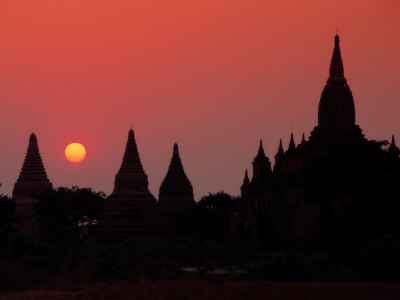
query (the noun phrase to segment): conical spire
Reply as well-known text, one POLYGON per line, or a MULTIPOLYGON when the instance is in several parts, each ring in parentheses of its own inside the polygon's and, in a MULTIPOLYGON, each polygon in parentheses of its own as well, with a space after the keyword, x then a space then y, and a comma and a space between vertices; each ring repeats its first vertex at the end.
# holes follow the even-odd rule
POLYGON ((269 162, 269 160, 267 156, 265 154, 263 147, 262 140, 260 140, 259 148, 258 151, 257 155, 254 159, 253 163, 262 163, 269 162))
POLYGON ((280 156, 284 154, 284 152, 282 144, 282 139, 280 139, 279 147, 278 149, 277 156, 280 156))
MULTIPOLYGON (((29 139, 29 143, 27 151, 21 171, 18 179, 16 184, 16 187, 19 183, 27 182, 50 183, 46 173, 38 147, 36 135, 32 133, 29 139)), ((15 186, 14 193, 16 188, 15 186)))
POLYGON ((293 133, 291 133, 290 143, 289 144, 288 151, 295 150, 295 146, 296 147, 294 142, 293 133))
POLYGON ((133 129, 129 129, 128 139, 122 163, 120 168, 119 173, 144 173, 137 147, 134 135, 134 133, 133 129))
POLYGON ((243 183, 243 187, 245 185, 248 185, 250 181, 249 182, 248 172, 246 168, 245 175, 243 183))
POLYGON ((167 174, 164 180, 162 185, 171 181, 171 182, 177 180, 179 177, 179 180, 183 180, 190 184, 190 183, 184 171, 182 163, 180 157, 177 143, 175 143, 173 147, 173 153, 172 157, 167 174))
POLYGON ((178 146, 175 142, 173 149, 173 153, 169 167, 166 175, 160 187, 159 198, 159 202, 164 210, 171 215, 175 215, 191 207, 195 204, 193 196, 193 188, 191 184, 184 171, 181 159, 179 153, 178 146))
POLYGON ((16 226, 25 231, 35 231, 38 227, 37 216, 34 210, 34 206, 37 201, 34 196, 52 189, 52 185, 48 178, 40 155, 36 136, 33 132, 29 139, 29 144, 22 168, 19 176, 14 186, 13 193, 13 197, 16 203, 15 213, 16 219, 16 226))
POLYGON ((260 143, 257 156, 260 157, 264 157, 265 155, 265 153, 263 147, 262 140, 260 140, 260 143))
POLYGON ((330 75, 328 81, 328 83, 346 83, 346 80, 344 76, 344 71, 339 42, 339 37, 337 34, 335 37, 335 44, 333 53, 330 66, 330 75))
POLYGON ((394 133, 392 136, 391 146, 394 147, 396 147, 395 138, 394 137, 394 133))
POLYGON ((305 142, 305 136, 303 132, 302 137, 301 144, 304 144, 305 142))

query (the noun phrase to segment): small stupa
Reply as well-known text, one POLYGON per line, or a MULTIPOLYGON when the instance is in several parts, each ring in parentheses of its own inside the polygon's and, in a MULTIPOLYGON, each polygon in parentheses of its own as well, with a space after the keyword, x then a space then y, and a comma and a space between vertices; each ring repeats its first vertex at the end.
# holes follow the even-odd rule
POLYGON ((130 129, 123 159, 119 172, 115 176, 114 190, 107 201, 103 210, 100 214, 96 232, 108 235, 112 234, 143 235, 148 235, 157 234, 167 230, 166 221, 161 211, 155 198, 150 192, 148 188, 148 178, 142 166, 135 139, 134 130, 130 129))
POLYGON ((42 161, 37 142, 36 134, 32 133, 29 139, 29 144, 23 165, 19 176, 14 186, 13 193, 12 195, 16 203, 16 225, 20 230, 32 231, 38 228, 37 216, 34 210, 34 205, 38 200, 33 197, 34 196, 44 192, 53 188, 51 183, 48 178, 42 161))
POLYGON ((159 198, 159 202, 162 209, 170 216, 175 216, 188 209, 194 206, 195 204, 192 186, 184 171, 183 166, 181 161, 177 144, 175 142, 173 149, 173 154, 166 176, 160 187, 159 198))

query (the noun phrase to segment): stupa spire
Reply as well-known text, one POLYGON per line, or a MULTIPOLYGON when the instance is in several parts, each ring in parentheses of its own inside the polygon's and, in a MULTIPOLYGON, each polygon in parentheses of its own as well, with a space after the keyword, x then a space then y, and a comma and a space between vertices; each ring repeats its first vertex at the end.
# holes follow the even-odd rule
POLYGON ((133 129, 130 129, 128 135, 128 140, 126 146, 122 163, 120 168, 119 173, 144 173, 137 147, 136 143, 133 129))
POLYGON ((328 79, 328 83, 346 83, 346 80, 344 76, 344 70, 343 65, 340 48, 339 41, 339 36, 337 33, 335 36, 335 44, 332 56, 330 67, 330 74, 328 79))
POLYGON ((243 183, 243 185, 248 185, 250 183, 248 175, 248 172, 246 168, 245 173, 245 175, 243 183))
POLYGON ((293 133, 291 133, 290 143, 289 144, 288 151, 295 150, 295 146, 296 148, 293 136, 293 133))
POLYGON ((284 153, 283 147, 282 144, 282 139, 280 139, 279 148, 278 149, 277 156, 283 155, 284 153))
POLYGON ((391 144, 392 147, 396 147, 395 138, 393 133, 392 137, 391 144))
POLYGON ((301 144, 304 144, 305 142, 305 135, 303 132, 302 137, 301 144))
POLYGON ((37 217, 34 210, 34 205, 38 200, 32 197, 53 188, 51 183, 48 178, 45 170, 39 150, 36 136, 33 132, 30 136, 28 147, 21 171, 13 189, 13 197, 16 203, 16 224, 20 229, 29 231, 36 230, 38 226, 37 217))
POLYGON ((265 155, 265 153, 263 147, 262 141, 260 138, 260 142, 258 152, 257 157, 264 157, 265 155))
POLYGON ((36 191, 41 192, 43 191, 42 184, 48 187, 52 188, 51 184, 47 176, 38 147, 36 134, 32 133, 30 136, 29 141, 27 152, 24 161, 20 174, 16 183, 14 187, 13 196, 17 196, 22 193, 28 196, 36 191), (35 183, 39 183, 39 185, 35 185, 35 183), (27 184, 27 183, 29 183, 29 188, 27 184))
POLYGON ((179 178, 181 180, 187 181, 188 185, 192 186, 191 185, 184 171, 181 159, 180 158, 178 147, 177 143, 175 143, 173 147, 173 153, 169 167, 165 178, 161 186, 162 189, 164 184, 166 184, 171 183, 179 178))
POLYGON ((176 215, 185 210, 191 207, 195 204, 194 200, 193 189, 191 183, 185 173, 179 153, 178 146, 175 142, 173 148, 173 152, 170 164, 166 175, 160 187, 159 198, 159 202, 161 206, 167 214, 172 216, 176 215))

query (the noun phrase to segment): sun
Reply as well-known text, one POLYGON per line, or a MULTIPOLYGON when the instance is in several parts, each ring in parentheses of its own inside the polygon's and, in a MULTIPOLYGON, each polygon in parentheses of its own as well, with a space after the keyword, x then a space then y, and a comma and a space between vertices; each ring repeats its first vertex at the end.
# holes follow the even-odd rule
POLYGON ((67 160, 73 163, 78 163, 82 161, 83 161, 86 155, 86 150, 84 146, 82 144, 78 143, 70 143, 65 149, 65 156, 67 160))

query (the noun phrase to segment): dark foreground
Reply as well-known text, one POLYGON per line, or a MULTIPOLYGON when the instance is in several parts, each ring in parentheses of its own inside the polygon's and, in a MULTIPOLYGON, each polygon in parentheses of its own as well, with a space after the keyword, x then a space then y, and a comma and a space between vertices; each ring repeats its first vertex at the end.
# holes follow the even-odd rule
POLYGON ((15 299, 83 299, 87 300, 96 299, 246 299, 303 300, 322 299, 326 300, 335 299, 358 299, 363 300, 378 299, 382 300, 391 299, 399 299, 400 291, 400 284, 392 283, 367 283, 293 282, 237 281, 206 281, 188 280, 166 281, 145 281, 132 282, 124 281, 117 281, 87 285, 78 285, 54 289, 48 288, 33 289, 17 292, 0 293, 0 299, 8 300, 15 299))

